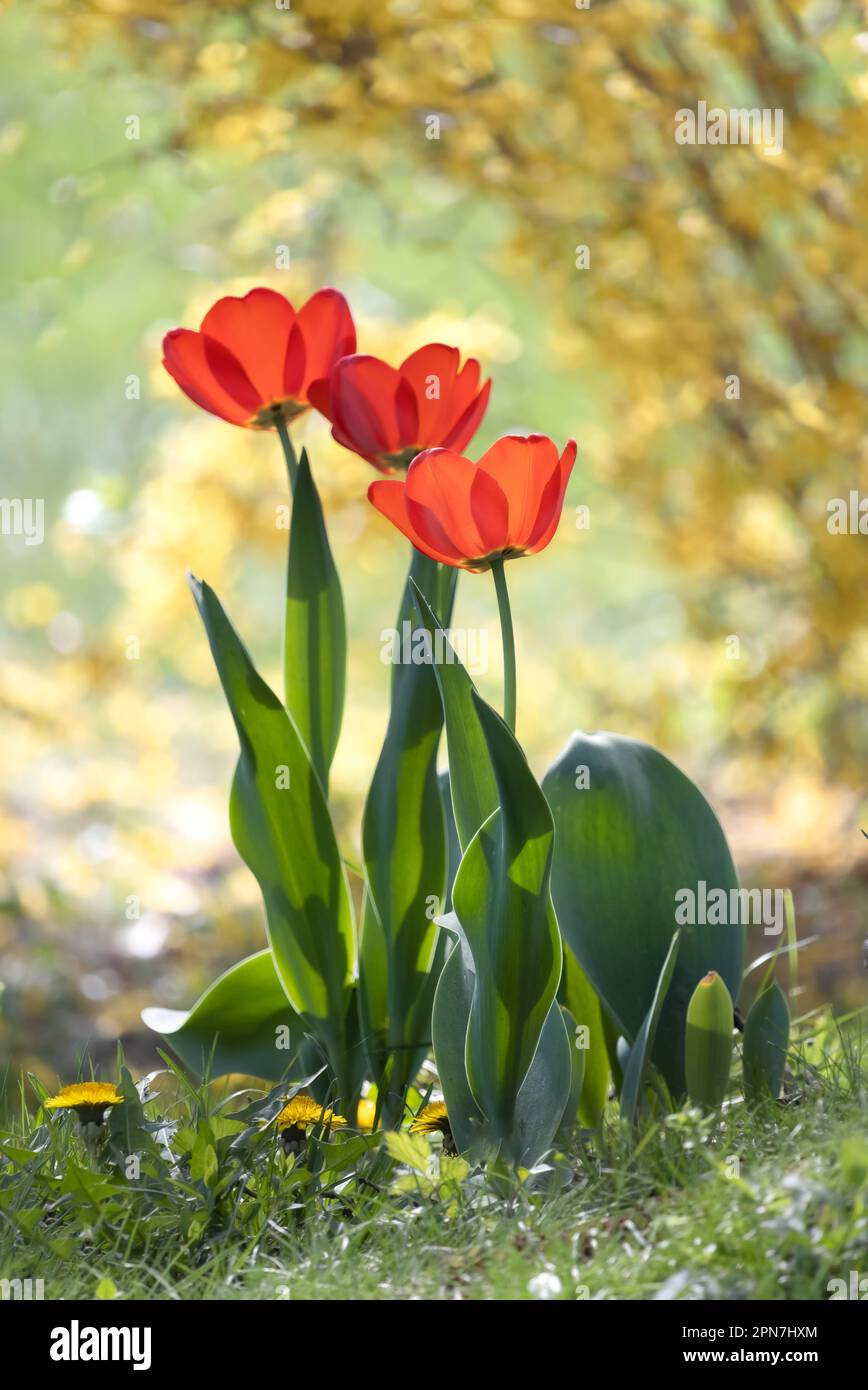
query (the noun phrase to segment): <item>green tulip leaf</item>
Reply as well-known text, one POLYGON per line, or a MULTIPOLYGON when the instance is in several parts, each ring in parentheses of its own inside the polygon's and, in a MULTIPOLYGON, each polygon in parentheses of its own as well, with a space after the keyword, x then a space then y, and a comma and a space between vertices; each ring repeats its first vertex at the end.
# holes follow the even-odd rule
POLYGON ((476 969, 476 984, 467 1035, 466 1066, 471 1090, 495 1136, 514 1156, 519 1140, 514 1131, 516 1099, 538 1047, 541 1033, 559 984, 562 965, 561 941, 551 901, 550 880, 554 832, 550 810, 517 742, 503 720, 473 690, 472 698, 485 738, 501 804, 481 826, 464 853, 453 888, 454 909, 468 941, 476 969))
MULTIPOLYGON (((344 1069, 348 988, 355 972, 354 928, 349 890, 322 786, 293 721, 257 671, 213 591, 206 583, 190 580, 238 735, 241 749, 230 796, 230 825, 235 846, 259 883, 265 905, 268 936, 277 974, 290 1002, 325 1047, 336 1073, 344 1069)), ((338 1075, 340 1095, 351 1093, 345 1075, 338 1075)))
POLYGON ((343 598, 328 539, 321 503, 312 477, 306 450, 302 450, 296 478, 290 526, 286 588, 284 651, 285 704, 307 750, 326 793, 329 772, 339 738, 345 700, 347 639, 343 598))
POLYGON ((619 1097, 623 1084, 623 1070, 619 1055, 619 1043, 621 1036, 607 1011, 601 1005, 601 1017, 612 1082, 615 1092, 619 1097))
POLYGON ((662 1012, 673 979, 682 938, 680 929, 673 934, 668 952, 660 972, 650 1008, 629 1051, 629 1056, 625 1067, 620 1099, 622 1121, 629 1125, 635 1123, 662 1012))
POLYGON ((198 1077, 218 1077, 230 1072, 245 1074, 272 1081, 307 1073, 300 1057, 305 1047, 304 1025, 290 1005, 274 967, 271 951, 267 948, 239 962, 216 979, 188 1012, 151 1006, 142 1011, 143 1022, 166 1040, 183 1063, 198 1077))
POLYGON ((455 913, 451 912, 439 920, 442 937, 447 940, 453 937, 455 942, 441 971, 435 992, 432 1016, 433 1050, 453 1137, 459 1152, 476 1154, 485 1143, 485 1119, 471 1091, 466 1072, 466 1042, 476 983, 476 973, 472 952, 455 913))
POLYGON ((476 832, 498 806, 498 792, 485 737, 474 700, 476 692, 473 682, 454 650, 440 620, 423 592, 411 576, 410 583, 417 597, 421 619, 428 631, 436 658, 434 668, 444 711, 452 799, 457 833, 462 850, 466 849, 476 832))
POLYGON ((584 1065, 583 1054, 571 1055, 570 1041, 575 1023, 554 1001, 547 1015, 535 1055, 517 1097, 510 1136, 503 1142, 493 1127, 489 1126, 470 1089, 466 1066, 466 1043, 476 985, 476 969, 468 940, 454 911, 439 920, 444 935, 454 936, 455 944, 441 973, 435 996, 432 1027, 435 1057, 453 1136, 459 1150, 479 1160, 493 1158, 499 1149, 516 1164, 533 1166, 551 1146, 560 1125, 569 1118, 575 1120, 582 1084, 584 1065))
POLYGON ((450 912, 452 908, 452 889, 461 857, 461 848, 458 837, 453 808, 450 781, 448 770, 437 775, 446 828, 447 844, 447 859, 448 863, 445 911, 450 912))
MULTIPOLYGON (((411 637, 416 601, 408 583, 398 617, 398 659, 392 669, 390 716, 385 739, 364 809, 362 833, 366 883, 360 950, 360 977, 363 1030, 371 1063, 383 1100, 385 1122, 401 1118, 406 1087, 413 1080, 430 1045, 430 1011, 436 977, 428 978, 443 965, 446 943, 437 951, 439 932, 434 920, 444 909, 447 866, 446 830, 435 763, 444 719, 432 662, 401 659, 421 652, 411 637)), ((414 550, 409 576, 433 592, 442 592, 449 613, 456 575, 414 550)))
POLYGON ((741 979, 745 940, 744 924, 681 923, 676 895, 687 889, 699 896, 701 882, 709 895, 719 888, 729 895, 738 885, 729 849, 717 818, 698 788, 668 759, 647 744, 610 734, 585 735, 576 733, 542 782, 558 831, 553 887, 561 930, 618 1032, 635 1042, 650 1008, 676 926, 684 925, 678 959, 656 1033, 652 1060, 676 1098, 686 1091, 684 1060, 686 1011, 697 980, 709 970, 716 970, 734 998, 741 979))
POLYGON ((548 1011, 533 1059, 517 1096, 512 1124, 512 1133, 502 1152, 517 1165, 532 1167, 550 1149, 563 1122, 567 1121, 567 1131, 571 1131, 576 1117, 583 1072, 582 1055, 572 1048, 568 1020, 555 999, 548 1011), (568 1111, 574 1100, 576 1104, 568 1116, 568 1111))
POLYGON ((557 1137, 563 1144, 569 1143, 577 1124, 584 1126, 581 1107, 582 1094, 585 1083, 588 1050, 577 1046, 578 1025, 576 1019, 567 1008, 559 1006, 570 1044, 571 1060, 571 1077, 569 1094, 558 1132, 557 1137))
MULTIPOLYGON (((564 962, 560 996, 566 1009, 573 1018, 575 1050, 581 1053, 583 1082, 579 1112, 580 1123, 585 1127, 594 1128, 599 1124, 607 1099, 611 1073, 604 1020, 598 998, 569 946, 564 943, 564 962)), ((559 922, 559 911, 568 911, 568 904, 561 901, 559 873, 559 844, 556 836, 552 878, 552 896, 559 922)))

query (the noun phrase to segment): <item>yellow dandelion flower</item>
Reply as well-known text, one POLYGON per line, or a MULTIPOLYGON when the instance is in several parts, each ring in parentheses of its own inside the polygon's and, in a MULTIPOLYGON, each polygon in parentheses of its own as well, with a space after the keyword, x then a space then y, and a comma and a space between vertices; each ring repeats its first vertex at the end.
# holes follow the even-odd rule
POLYGON ((376 1114, 376 1104, 373 1099, 363 1098, 358 1101, 356 1121, 357 1128, 372 1131, 376 1114))
POLYGON ((330 1107, 324 1108, 309 1096, 304 1094, 299 1094, 289 1101, 280 1113, 277 1121, 278 1127, 281 1131, 291 1128, 297 1128, 304 1131, 315 1124, 333 1128, 346 1125, 347 1121, 330 1107))
POLYGON ((77 1111, 92 1108, 101 1111, 110 1106, 123 1103, 124 1097, 118 1093, 117 1087, 113 1084, 90 1082, 72 1084, 64 1087, 53 1097, 43 1102, 43 1109, 73 1109, 77 1111))
POLYGON ((284 1153, 301 1155, 307 1147, 307 1132, 309 1128, 321 1126, 325 1129, 345 1126, 347 1122, 343 1116, 336 1114, 332 1107, 323 1107, 307 1094, 299 1094, 289 1101, 278 1116, 277 1122, 284 1153))
POLYGON ((445 1153, 455 1156, 457 1152, 449 1121, 445 1101, 437 1101, 428 1104, 415 1116, 409 1128, 410 1133, 430 1134, 438 1132, 443 1135, 443 1148, 445 1153))
POLYGON ((420 1133, 445 1132, 449 1131, 449 1125, 446 1104, 442 1101, 427 1104, 415 1117, 410 1126, 410 1133, 420 1133))
POLYGON ((119 1094, 114 1084, 90 1082, 72 1084, 62 1088, 55 1096, 44 1101, 43 1108, 47 1110, 71 1109, 75 1111, 86 1139, 95 1139, 102 1131, 108 1109, 124 1102, 124 1097, 119 1094))

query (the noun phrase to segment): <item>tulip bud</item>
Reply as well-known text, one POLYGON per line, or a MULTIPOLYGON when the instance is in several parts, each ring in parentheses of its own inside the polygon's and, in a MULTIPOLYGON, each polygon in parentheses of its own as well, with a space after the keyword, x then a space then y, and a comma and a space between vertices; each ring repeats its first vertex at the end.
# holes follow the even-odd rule
POLYGON ((781 1090, 789 1041, 790 1018, 787 1000, 776 983, 757 994, 747 1018, 744 1032, 743 1059, 744 1090, 746 1101, 755 1102, 770 1098, 777 1099, 781 1090))
POLYGON ((729 1077, 733 1044, 733 1005, 727 987, 717 972, 711 971, 700 980, 690 1000, 686 1017, 685 1069, 688 1094, 694 1104, 708 1110, 719 1109, 725 1095, 729 1077))

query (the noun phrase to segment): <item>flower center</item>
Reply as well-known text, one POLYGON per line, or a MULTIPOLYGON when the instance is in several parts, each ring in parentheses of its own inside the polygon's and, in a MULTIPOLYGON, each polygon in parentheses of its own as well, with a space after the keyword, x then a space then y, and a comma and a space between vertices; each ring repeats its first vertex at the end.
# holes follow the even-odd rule
POLYGON ((406 471, 413 460, 422 450, 422 446, 413 446, 396 452, 392 454, 387 454, 383 455, 383 461, 392 469, 406 471))
POLYGON ((309 406, 307 402, 301 402, 291 398, 273 401, 251 417, 248 423, 251 428, 262 429, 274 428, 279 418, 292 419, 307 410, 309 406))
POLYGON ((523 557, 528 553, 521 547, 510 546, 500 550, 491 552, 481 557, 469 559, 465 562, 467 568, 477 572, 481 572, 488 569, 498 560, 509 560, 523 557))

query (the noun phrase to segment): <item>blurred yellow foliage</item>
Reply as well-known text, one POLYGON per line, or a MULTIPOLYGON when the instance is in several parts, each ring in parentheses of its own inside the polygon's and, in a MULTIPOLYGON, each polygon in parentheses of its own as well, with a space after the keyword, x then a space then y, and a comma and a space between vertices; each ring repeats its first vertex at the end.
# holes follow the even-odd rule
MULTIPOLYGON (((868 221, 865 45, 856 42, 865 6, 836 7, 835 23, 799 0, 596 1, 582 8, 547 2, 334 4, 329 0, 300 0, 271 7, 221 0, 175 6, 135 0, 102 0, 86 13, 60 6, 64 38, 73 46, 91 44, 109 16, 137 65, 185 83, 185 123, 175 141, 300 150, 310 174, 299 186, 270 193, 231 232, 236 250, 249 249, 265 228, 297 229, 348 167, 376 172, 405 159, 501 200, 513 219, 503 264, 544 292, 552 353, 577 374, 599 364, 608 377, 608 478, 656 517, 674 556, 712 583, 716 575, 763 577, 808 619, 845 639, 851 613, 858 611, 864 571, 858 544, 826 537, 821 506, 847 488, 868 485, 864 380, 868 285, 863 232, 868 221), (674 112, 699 103, 782 108, 785 148, 775 157, 756 145, 678 145, 674 138, 674 112), (197 88, 194 73, 234 72, 238 90, 197 88), (677 440, 678 454, 692 456, 691 475, 654 464, 677 440), (575 245, 590 249, 589 270, 576 270, 575 245), (738 398, 726 394, 730 377, 738 377, 738 398)), ((213 497, 215 548, 231 539, 232 500, 213 497)), ((479 351, 496 365, 494 344, 479 337, 479 351)), ((846 640, 822 660, 846 661, 846 640)), ((705 602, 692 615, 702 628, 705 602)))

